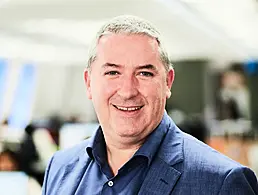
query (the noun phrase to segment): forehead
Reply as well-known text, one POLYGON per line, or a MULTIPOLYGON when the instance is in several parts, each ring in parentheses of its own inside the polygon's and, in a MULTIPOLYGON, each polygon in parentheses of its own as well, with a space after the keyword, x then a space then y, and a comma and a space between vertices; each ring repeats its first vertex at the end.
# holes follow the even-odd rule
POLYGON ((138 35, 132 34, 134 35, 122 34, 112 34, 108 35, 105 35, 102 37, 100 39, 97 46, 97 58, 105 63, 107 62, 111 63, 122 64, 144 64, 148 63, 155 64, 159 63, 159 55, 158 48, 159 46, 157 40, 148 36, 144 35, 138 35))

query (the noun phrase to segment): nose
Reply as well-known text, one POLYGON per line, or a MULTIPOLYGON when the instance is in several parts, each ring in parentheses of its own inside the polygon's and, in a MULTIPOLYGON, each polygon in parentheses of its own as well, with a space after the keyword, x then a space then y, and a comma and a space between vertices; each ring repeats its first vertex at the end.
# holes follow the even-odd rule
POLYGON ((133 98, 138 95, 139 91, 138 90, 138 83, 137 78, 136 78, 133 76, 123 76, 125 77, 121 78, 121 82, 120 87, 118 91, 118 93, 120 96, 121 97, 126 100, 126 99, 130 99, 133 98))

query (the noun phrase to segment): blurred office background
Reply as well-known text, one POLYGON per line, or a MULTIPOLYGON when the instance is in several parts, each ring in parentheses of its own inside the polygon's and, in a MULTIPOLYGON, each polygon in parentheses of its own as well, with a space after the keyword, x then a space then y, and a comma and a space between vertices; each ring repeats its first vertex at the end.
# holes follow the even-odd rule
POLYGON ((172 96, 167 103, 167 110, 177 124, 185 131, 193 135, 228 156, 245 165, 250 166, 258 174, 258 29, 258 2, 254 0, 210 0, 206 1, 196 0, 0 0, 0 142, 0 194, 24 195, 31 194, 39 194, 46 165, 50 157, 56 150, 69 147, 81 140, 89 137, 96 128, 98 124, 91 101, 87 100, 83 77, 83 72, 86 65, 88 47, 98 28, 106 21, 115 16, 123 14, 131 14, 146 18, 156 25, 163 35, 168 52, 174 63, 176 74, 176 78, 172 90, 172 96), (17 181, 10 185, 10 180, 17 181))

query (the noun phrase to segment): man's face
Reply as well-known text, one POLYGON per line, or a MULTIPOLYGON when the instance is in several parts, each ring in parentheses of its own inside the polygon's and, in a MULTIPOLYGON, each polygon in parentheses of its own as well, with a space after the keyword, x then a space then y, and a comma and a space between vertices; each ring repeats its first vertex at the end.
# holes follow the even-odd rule
POLYGON ((93 102, 94 107, 105 136, 112 137, 121 137, 133 140, 138 139, 144 139, 160 122, 164 113, 166 98, 169 98, 171 94, 170 89, 173 83, 174 73, 173 69, 166 73, 164 66, 161 62, 158 50, 158 44, 156 40, 147 36, 139 35, 112 34, 106 35, 100 38, 97 48, 97 58, 92 64, 91 72, 85 71, 85 78, 88 96, 93 102))

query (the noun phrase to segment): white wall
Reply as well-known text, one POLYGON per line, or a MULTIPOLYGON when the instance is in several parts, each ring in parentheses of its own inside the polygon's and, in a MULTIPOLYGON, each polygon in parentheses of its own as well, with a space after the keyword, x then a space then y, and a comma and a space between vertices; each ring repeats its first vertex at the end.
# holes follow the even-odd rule
POLYGON ((84 66, 38 66, 38 75, 37 86, 33 111, 33 118, 38 118, 47 116, 50 114, 57 113, 67 117, 74 114, 79 115, 81 119, 88 121, 95 120, 95 115, 93 107, 91 101, 87 99, 86 93, 86 89, 84 85, 83 74, 84 66))

